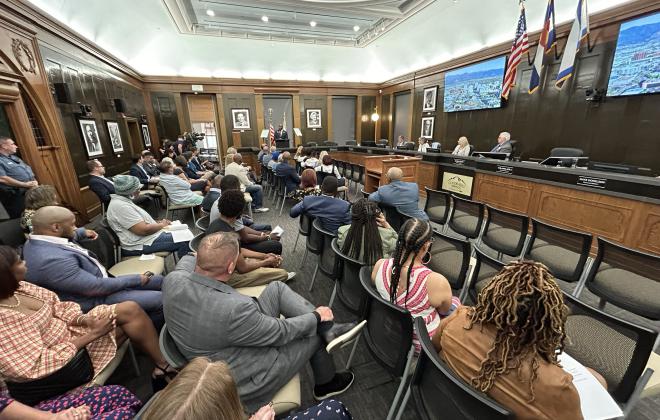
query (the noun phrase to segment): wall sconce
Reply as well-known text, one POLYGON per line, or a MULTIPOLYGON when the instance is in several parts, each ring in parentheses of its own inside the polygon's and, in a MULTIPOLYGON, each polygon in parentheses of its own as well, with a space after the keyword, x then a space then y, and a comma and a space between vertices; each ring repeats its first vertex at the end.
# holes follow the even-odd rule
POLYGON ((375 122, 374 123, 378 121, 380 117, 377 111, 377 106, 376 106, 374 111, 371 115, 371 121, 375 122))

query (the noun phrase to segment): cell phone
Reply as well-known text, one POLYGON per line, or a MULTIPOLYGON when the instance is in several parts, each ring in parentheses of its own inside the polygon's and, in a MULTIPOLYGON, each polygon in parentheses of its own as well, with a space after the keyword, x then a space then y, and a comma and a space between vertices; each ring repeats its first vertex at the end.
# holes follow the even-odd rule
POLYGON ((143 274, 149 279, 151 279, 154 275, 154 273, 150 271, 147 271, 143 274))

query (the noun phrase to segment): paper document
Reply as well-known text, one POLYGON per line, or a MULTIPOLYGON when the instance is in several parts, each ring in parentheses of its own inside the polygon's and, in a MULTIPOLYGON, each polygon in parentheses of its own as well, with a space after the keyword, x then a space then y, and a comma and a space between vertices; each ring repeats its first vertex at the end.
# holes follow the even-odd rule
POLYGON ((278 224, 271 232, 271 234, 278 235, 276 236, 281 236, 284 231, 283 228, 281 228, 278 224))
POLYGON ((170 232, 175 243, 189 241, 193 239, 194 235, 190 230, 186 228, 185 230, 177 230, 170 232))
POLYGON ((562 353, 557 357, 564 370, 573 376, 573 383, 576 388, 580 398, 581 408, 584 420, 602 420, 623 417, 623 412, 607 391, 585 367, 566 353, 562 353))
POLYGON ((155 259, 155 255, 153 254, 142 254, 139 258, 139 260, 144 261, 151 260, 155 259))
POLYGON ((171 222, 171 224, 166 227, 167 230, 171 232, 173 231, 184 230, 188 229, 188 226, 186 224, 182 224, 180 221, 176 220, 171 222))

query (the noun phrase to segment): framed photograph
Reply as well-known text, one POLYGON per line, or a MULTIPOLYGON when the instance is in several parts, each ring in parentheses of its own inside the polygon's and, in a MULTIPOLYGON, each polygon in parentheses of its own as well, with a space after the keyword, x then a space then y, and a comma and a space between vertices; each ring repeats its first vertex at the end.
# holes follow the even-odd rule
POLYGON ((423 117, 422 119, 421 130, 421 137, 426 138, 431 138, 433 137, 434 129, 434 121, 435 117, 423 117))
POLYGON ((103 155, 102 145, 101 144, 100 139, 95 120, 91 119, 84 119, 80 118, 79 123, 80 127, 84 144, 89 158, 101 156, 103 155))
POLYGON ((149 128, 147 124, 141 124, 141 129, 143 136, 144 141, 144 145, 148 148, 151 147, 151 141, 150 137, 149 128))
POLYGON ((423 112, 434 111, 436 110, 436 103, 438 86, 428 88, 424 89, 423 94, 423 112))
POLYGON ((124 151, 123 145, 119 128, 118 122, 114 121, 106 121, 106 125, 112 148, 113 153, 120 153, 124 151))
POLYGON ((231 111, 232 115, 233 129, 236 130, 251 130, 250 122, 249 109, 232 109, 231 111))
POLYGON ((306 112, 307 128, 322 128, 322 118, 321 109, 307 109, 306 112))

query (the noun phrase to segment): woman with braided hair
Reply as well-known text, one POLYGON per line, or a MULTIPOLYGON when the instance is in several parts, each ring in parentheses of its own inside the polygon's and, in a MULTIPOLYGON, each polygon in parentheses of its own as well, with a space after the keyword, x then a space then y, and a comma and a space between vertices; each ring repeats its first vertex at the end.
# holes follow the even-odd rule
POLYGON ((389 258, 395 249, 398 234, 387 222, 377 203, 361 198, 351 205, 351 224, 339 227, 337 243, 344 254, 354 259, 362 261, 366 265, 372 265, 378 260, 384 257, 389 258))
MULTIPOLYGON (((440 324, 441 317, 446 317, 461 304, 459 300, 452 296, 452 291, 448 281, 443 275, 434 272, 424 265, 430 261, 430 250, 433 239, 431 225, 427 221, 412 218, 405 222, 399 232, 395 250, 392 258, 378 260, 375 265, 371 277, 380 295, 392 303, 409 310, 413 317, 423 317, 431 338, 440 324)), ((417 354, 420 349, 419 340, 415 334, 413 340, 417 354)))
MULTIPOLYGON (((474 307, 461 307, 450 317, 443 320, 432 342, 443 360, 462 378, 480 391, 485 393, 513 412, 517 419, 582 419, 579 396, 572 382, 572 376, 559 366, 557 356, 564 346, 567 311, 561 290, 544 264, 530 261, 519 261, 508 264, 495 276, 481 292, 474 307)), ((603 384, 602 377, 591 371, 603 384)))

